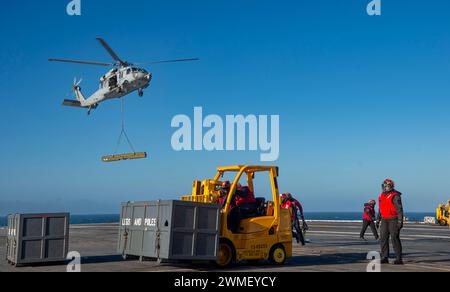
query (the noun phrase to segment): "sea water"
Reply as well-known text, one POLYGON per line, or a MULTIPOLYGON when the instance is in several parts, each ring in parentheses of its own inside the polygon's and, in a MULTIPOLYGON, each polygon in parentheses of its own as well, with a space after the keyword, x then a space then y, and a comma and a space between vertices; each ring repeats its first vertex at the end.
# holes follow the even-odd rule
MULTIPOLYGON (((358 221, 362 220, 362 212, 306 212, 305 215, 306 220, 315 221, 358 221)), ((119 223, 120 219, 120 215, 116 214, 108 214, 106 215, 71 215, 71 224, 98 224, 115 223, 119 223)), ((408 221, 415 222, 423 222, 424 218, 428 216, 433 217, 436 215, 433 213, 410 212, 406 214, 408 221)), ((7 217, 0 217, 0 227, 3 227, 7 225, 7 217)))

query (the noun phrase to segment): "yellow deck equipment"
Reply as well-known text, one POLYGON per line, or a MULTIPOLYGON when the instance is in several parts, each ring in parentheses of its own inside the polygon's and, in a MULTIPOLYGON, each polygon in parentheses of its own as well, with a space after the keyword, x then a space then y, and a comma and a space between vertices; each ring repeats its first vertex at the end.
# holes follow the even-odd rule
MULTIPOLYGON (((269 260, 275 264, 283 264, 287 258, 292 257, 292 238, 291 211, 286 209, 281 208, 281 201, 277 182, 278 174, 278 167, 268 166, 234 166, 219 168, 214 179, 202 181, 195 181, 193 187, 193 191, 191 195, 182 197, 182 200, 189 201, 217 204, 220 194, 220 188, 224 175, 231 173, 235 177, 225 203, 221 207, 221 224, 219 254, 217 261, 217 265, 221 267, 226 267, 235 262, 269 260), (255 177, 269 177, 271 188, 270 201, 266 201, 256 198, 261 202, 265 202, 259 207, 259 213, 253 217, 241 220, 239 233, 233 233, 229 230, 227 219, 232 207, 232 201, 239 182, 241 177, 245 177, 249 188, 254 191, 254 183, 255 177), (269 174, 266 176, 260 175, 263 173, 269 174)), ((258 198, 262 194, 255 194, 258 198)))
POLYGON ((436 212, 436 219, 439 225, 444 226, 450 226, 450 201, 449 199, 447 205, 440 204, 437 209, 436 212))

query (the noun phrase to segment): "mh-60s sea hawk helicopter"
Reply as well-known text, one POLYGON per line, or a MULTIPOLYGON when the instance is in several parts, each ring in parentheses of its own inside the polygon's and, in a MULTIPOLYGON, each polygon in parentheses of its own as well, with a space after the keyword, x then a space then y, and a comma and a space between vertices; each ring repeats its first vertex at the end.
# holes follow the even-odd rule
MULTIPOLYGON (((106 100, 117 98, 121 98, 135 91, 138 91, 138 95, 142 97, 146 88, 150 85, 152 78, 152 73, 131 63, 121 60, 118 56, 102 38, 97 38, 101 45, 103 46, 116 62, 114 63, 107 63, 86 61, 59 59, 49 59, 49 61, 54 62, 76 63, 80 64, 101 66, 108 67, 115 67, 100 78, 100 84, 99 88, 94 94, 87 98, 82 94, 80 85, 81 81, 74 80, 73 89, 75 93, 76 100, 64 100, 63 105, 88 109, 88 115, 92 110, 97 108, 100 103, 106 100)), ((189 59, 183 59, 149 62, 148 64, 170 63, 192 61, 197 61, 199 58, 193 58, 189 59)))

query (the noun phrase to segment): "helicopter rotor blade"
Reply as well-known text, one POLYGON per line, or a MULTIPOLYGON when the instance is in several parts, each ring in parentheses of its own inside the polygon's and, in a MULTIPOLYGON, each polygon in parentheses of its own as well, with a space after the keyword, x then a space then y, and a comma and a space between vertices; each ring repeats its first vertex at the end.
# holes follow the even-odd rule
POLYGON ((70 63, 74 63, 88 65, 92 65, 108 67, 114 66, 114 64, 108 63, 99 62, 87 61, 74 60, 58 59, 50 59, 47 61, 54 62, 59 62, 70 63))
POLYGON ((120 66, 126 66, 129 64, 121 60, 118 56, 106 42, 106 41, 99 37, 96 38, 100 43, 107 51, 115 61, 117 61, 120 66))
POLYGON ((198 61, 201 60, 198 58, 190 58, 186 59, 179 59, 171 60, 157 61, 145 63, 139 63, 139 65, 143 65, 147 64, 151 65, 152 64, 172 63, 181 62, 198 61))

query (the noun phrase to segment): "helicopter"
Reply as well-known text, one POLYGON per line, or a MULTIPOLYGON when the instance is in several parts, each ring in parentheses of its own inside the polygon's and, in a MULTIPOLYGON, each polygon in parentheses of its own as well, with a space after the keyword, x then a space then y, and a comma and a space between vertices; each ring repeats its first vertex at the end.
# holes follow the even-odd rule
MULTIPOLYGON (((133 92, 137 91, 141 98, 144 94, 144 89, 148 88, 152 80, 152 73, 131 63, 122 60, 111 48, 104 39, 98 37, 96 38, 109 54, 115 62, 111 63, 98 62, 74 60, 60 59, 51 58, 47 61, 54 62, 75 63, 79 64, 100 66, 113 68, 100 78, 100 82, 99 89, 89 97, 85 97, 82 92, 80 85, 82 80, 77 81, 75 78, 72 88, 75 94, 76 100, 64 99, 63 106, 82 108, 88 109, 88 116, 94 108, 96 110, 100 103, 110 99, 121 98, 133 92)), ((147 64, 155 64, 194 61, 200 60, 197 58, 191 58, 189 59, 180 59, 152 62, 147 64)))

